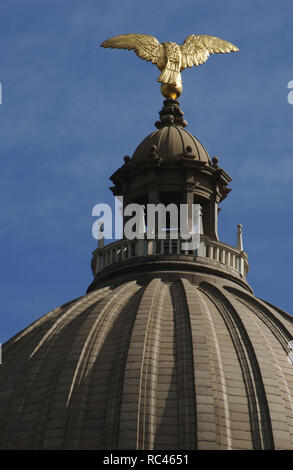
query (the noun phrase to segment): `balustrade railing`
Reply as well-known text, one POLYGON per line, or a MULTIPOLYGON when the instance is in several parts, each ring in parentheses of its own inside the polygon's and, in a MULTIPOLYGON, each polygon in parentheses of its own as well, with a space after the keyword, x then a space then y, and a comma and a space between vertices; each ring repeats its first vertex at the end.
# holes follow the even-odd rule
POLYGON ((137 257, 141 257, 161 255, 182 255, 186 255, 194 258, 206 258, 220 264, 227 266, 238 273, 245 279, 248 271, 248 265, 247 254, 243 251, 222 242, 211 240, 201 235, 199 247, 191 250, 186 250, 182 249, 182 244, 183 240, 179 239, 140 239, 130 240, 122 239, 100 248, 96 249, 93 254, 93 260, 92 265, 94 275, 110 265, 117 262, 137 257))

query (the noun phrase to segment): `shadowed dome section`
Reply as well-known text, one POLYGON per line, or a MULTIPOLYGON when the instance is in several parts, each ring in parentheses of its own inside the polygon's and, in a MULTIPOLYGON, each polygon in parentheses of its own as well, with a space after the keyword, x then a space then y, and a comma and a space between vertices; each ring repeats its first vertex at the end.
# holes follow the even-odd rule
POLYGON ((135 281, 127 282, 115 288, 107 287, 96 290, 47 314, 4 345, 0 385, 0 423, 1 449, 183 449, 293 449, 293 367, 287 360, 287 344, 293 333, 292 317, 258 299, 232 282, 208 275, 205 280, 195 285, 185 278, 166 282, 159 278, 140 284, 135 281))
POLYGON ((171 125, 169 126, 165 126, 146 137, 140 144, 135 151, 132 157, 132 162, 135 163, 144 161, 148 159, 151 152, 155 150, 156 154, 164 161, 172 161, 179 160, 182 158, 189 158, 193 160, 197 160, 203 162, 210 163, 210 158, 208 153, 204 146, 191 134, 180 126, 171 125))

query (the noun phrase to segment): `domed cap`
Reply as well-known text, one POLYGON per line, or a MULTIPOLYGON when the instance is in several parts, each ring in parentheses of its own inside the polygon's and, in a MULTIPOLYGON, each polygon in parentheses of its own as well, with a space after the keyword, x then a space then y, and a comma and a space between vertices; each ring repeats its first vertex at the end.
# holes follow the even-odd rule
POLYGON ((179 160, 182 158, 188 158, 208 163, 210 163, 210 158, 208 153, 204 146, 191 134, 179 126, 169 125, 171 126, 165 126, 146 137, 139 145, 135 151, 132 158, 132 162, 135 163, 147 160, 154 151, 162 161, 169 161, 179 160))
POLYGON ((142 141, 135 151, 132 158, 132 162, 135 163, 148 160, 150 157, 154 156, 162 161, 174 161, 183 158, 188 158, 192 160, 196 160, 210 164, 210 158, 208 153, 204 147, 194 136, 183 128, 187 126, 187 122, 183 118, 183 112, 179 106, 179 101, 168 99, 164 101, 163 109, 160 112, 160 120, 155 123, 156 127, 159 129, 148 136, 142 141))

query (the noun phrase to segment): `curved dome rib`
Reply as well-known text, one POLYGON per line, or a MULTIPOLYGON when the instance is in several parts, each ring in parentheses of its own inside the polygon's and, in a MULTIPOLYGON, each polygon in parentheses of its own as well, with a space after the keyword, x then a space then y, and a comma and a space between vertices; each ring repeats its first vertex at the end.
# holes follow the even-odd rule
POLYGON ((186 279, 181 280, 184 287, 186 299, 190 315, 190 321, 193 341, 194 359, 194 372, 196 392, 197 422, 197 448, 211 450, 220 448, 223 449, 232 449, 232 439, 231 416, 229 404, 227 399, 228 395, 227 391, 228 389, 223 368, 223 361, 221 349, 217 334, 219 327, 215 322, 203 294, 197 289, 186 279))
POLYGON ((242 293, 238 292, 234 301, 240 315, 245 322, 248 333, 253 342, 262 372, 263 380, 268 401, 275 443, 276 448, 280 449, 284 448, 289 449, 293 449, 293 393, 292 389, 293 377, 293 371, 292 366, 287 359, 287 355, 289 351, 286 345, 285 337, 291 337, 289 331, 278 318, 272 318, 272 311, 265 306, 263 302, 249 296, 244 300, 242 293), (239 308, 239 299, 241 303, 239 308))
POLYGON ((191 317, 191 313, 188 306, 186 289, 184 281, 180 279, 171 286, 170 290, 174 314, 175 341, 176 345, 177 370, 178 390, 178 409, 179 449, 197 449, 197 432, 196 405, 197 401, 195 384, 194 369, 194 365, 196 360, 193 340, 192 336, 191 317))
POLYGON ((270 417, 268 405, 261 373, 256 355, 248 334, 241 319, 232 305, 221 291, 220 289, 207 282, 202 282, 200 288, 210 299, 215 305, 224 319, 236 350, 242 372, 246 390, 251 423, 252 443, 254 449, 274 449, 274 442, 270 417))
MULTIPOLYGON (((271 312, 269 308, 260 301, 254 297, 244 292, 234 288, 229 287, 225 287, 226 290, 231 293, 240 301, 245 305, 247 305, 249 309, 253 309, 256 315, 258 315, 262 320, 271 330, 275 336, 279 341, 285 352, 287 352, 288 348, 288 342, 293 339, 292 335, 282 322, 271 312)), ((293 324, 293 317, 292 319, 291 319, 293 324)), ((287 318, 284 319, 287 320, 287 318)))
POLYGON ((159 362, 161 322, 162 311, 166 293, 166 287, 161 285, 160 280, 154 279, 147 285, 138 308, 132 336, 126 361, 123 392, 121 407, 119 440, 118 449, 126 449, 130 447, 134 449, 150 449, 154 448, 154 444, 156 420, 156 404, 157 382, 159 362))
POLYGON ((119 287, 113 291, 97 305, 97 308, 93 310, 84 323, 79 336, 87 338, 82 344, 78 337, 75 344, 72 345, 72 350, 79 348, 78 359, 70 386, 67 393, 66 403, 67 413, 64 441, 64 448, 78 447, 83 448, 82 437, 82 430, 85 422, 92 422, 95 414, 98 421, 99 419, 101 425, 98 430, 96 425, 94 431, 88 437, 88 443, 92 441, 98 443, 99 447, 102 447, 104 439, 104 424, 106 408, 105 400, 108 396, 107 394, 108 388, 107 384, 110 378, 111 365, 114 366, 113 361, 115 361, 113 354, 116 349, 110 348, 108 358, 104 356, 105 344, 114 328, 120 316, 132 296, 135 295, 140 288, 135 282, 129 282, 119 287), (97 368, 99 371, 99 383, 97 384, 93 377, 97 368), (89 409, 93 398, 95 405, 95 409, 89 409), (92 391, 97 390, 97 398, 92 396, 92 391), (103 400, 98 398, 102 392, 103 400), (104 370, 107 363, 109 370, 104 370))

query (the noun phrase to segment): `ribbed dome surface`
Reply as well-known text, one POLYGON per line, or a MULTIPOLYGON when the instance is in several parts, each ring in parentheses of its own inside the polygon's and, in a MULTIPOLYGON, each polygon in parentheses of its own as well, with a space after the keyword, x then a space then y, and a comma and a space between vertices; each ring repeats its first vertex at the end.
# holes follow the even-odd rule
POLYGON ((158 277, 140 286, 134 280, 112 289, 108 287, 94 291, 49 313, 9 341, 3 348, 3 364, 0 369, 0 440, 2 448, 57 449, 221 449, 293 449, 293 367, 287 360, 287 343, 292 339, 293 323, 291 316, 268 305, 232 282, 208 275, 206 280, 196 286, 184 278, 168 283, 158 277))
POLYGON ((204 162, 209 162, 210 160, 208 153, 204 147, 195 137, 180 126, 165 126, 149 135, 142 141, 133 154, 132 161, 136 163, 147 160, 150 154, 152 146, 157 146, 157 152, 160 158, 165 161, 171 161, 178 160, 187 155, 192 156, 192 159, 204 162))

